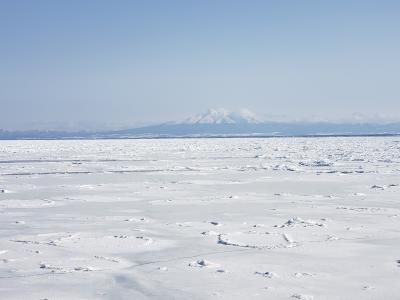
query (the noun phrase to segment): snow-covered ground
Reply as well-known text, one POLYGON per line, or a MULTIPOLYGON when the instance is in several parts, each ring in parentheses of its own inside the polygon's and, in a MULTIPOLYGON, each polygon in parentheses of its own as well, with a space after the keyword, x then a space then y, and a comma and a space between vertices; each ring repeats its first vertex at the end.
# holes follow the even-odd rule
POLYGON ((57 141, 0 141, 0 299, 400 299, 400 138, 372 138, 197 139, 57 141))

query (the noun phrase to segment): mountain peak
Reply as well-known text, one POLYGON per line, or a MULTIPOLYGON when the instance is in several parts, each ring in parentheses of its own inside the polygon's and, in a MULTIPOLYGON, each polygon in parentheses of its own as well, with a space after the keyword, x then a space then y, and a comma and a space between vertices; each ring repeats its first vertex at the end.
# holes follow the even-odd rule
POLYGON ((253 123, 253 124, 262 122, 254 113, 247 109, 242 109, 238 111, 233 111, 233 112, 223 108, 215 109, 210 108, 205 112, 185 119, 181 122, 176 122, 179 124, 228 124, 253 123))

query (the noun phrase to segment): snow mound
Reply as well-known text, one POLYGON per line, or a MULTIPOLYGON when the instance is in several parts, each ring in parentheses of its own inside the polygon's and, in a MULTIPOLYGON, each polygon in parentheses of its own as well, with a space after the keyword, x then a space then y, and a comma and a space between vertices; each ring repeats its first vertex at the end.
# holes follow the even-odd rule
POLYGON ((189 266, 194 267, 198 267, 203 268, 205 267, 210 268, 214 268, 219 267, 219 265, 215 263, 208 261, 204 259, 199 259, 199 260, 189 263, 189 266))

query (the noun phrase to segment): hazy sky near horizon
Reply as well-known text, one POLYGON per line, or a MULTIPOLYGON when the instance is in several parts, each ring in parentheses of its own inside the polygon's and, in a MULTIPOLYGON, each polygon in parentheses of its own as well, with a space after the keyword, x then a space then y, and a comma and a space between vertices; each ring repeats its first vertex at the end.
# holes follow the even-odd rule
POLYGON ((262 115, 278 115, 290 118, 305 118, 336 119, 347 118, 353 113, 369 116, 381 115, 385 118, 400 118, 400 1, 201 1, 87 1, 0 0, 0 128, 13 129, 48 123, 50 128, 54 122, 76 124, 127 124, 172 120, 200 112, 210 107, 223 107, 230 109, 245 107, 262 115))

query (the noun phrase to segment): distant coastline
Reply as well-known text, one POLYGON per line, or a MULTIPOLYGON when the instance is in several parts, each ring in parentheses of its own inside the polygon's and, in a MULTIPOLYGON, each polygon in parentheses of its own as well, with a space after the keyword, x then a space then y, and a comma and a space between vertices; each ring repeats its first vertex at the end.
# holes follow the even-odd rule
POLYGON ((233 139, 245 138, 247 139, 266 138, 270 139, 271 138, 331 138, 340 137, 344 138, 359 137, 400 137, 400 133, 384 133, 380 134, 320 134, 298 135, 259 135, 255 134, 243 135, 198 135, 176 136, 171 135, 169 136, 124 136, 97 136, 99 137, 91 136, 85 136, 87 137, 80 136, 58 137, 16 137, 14 138, 0 137, 0 141, 26 141, 41 140, 45 141, 70 140, 140 140, 163 139, 222 139, 226 138, 233 139))

